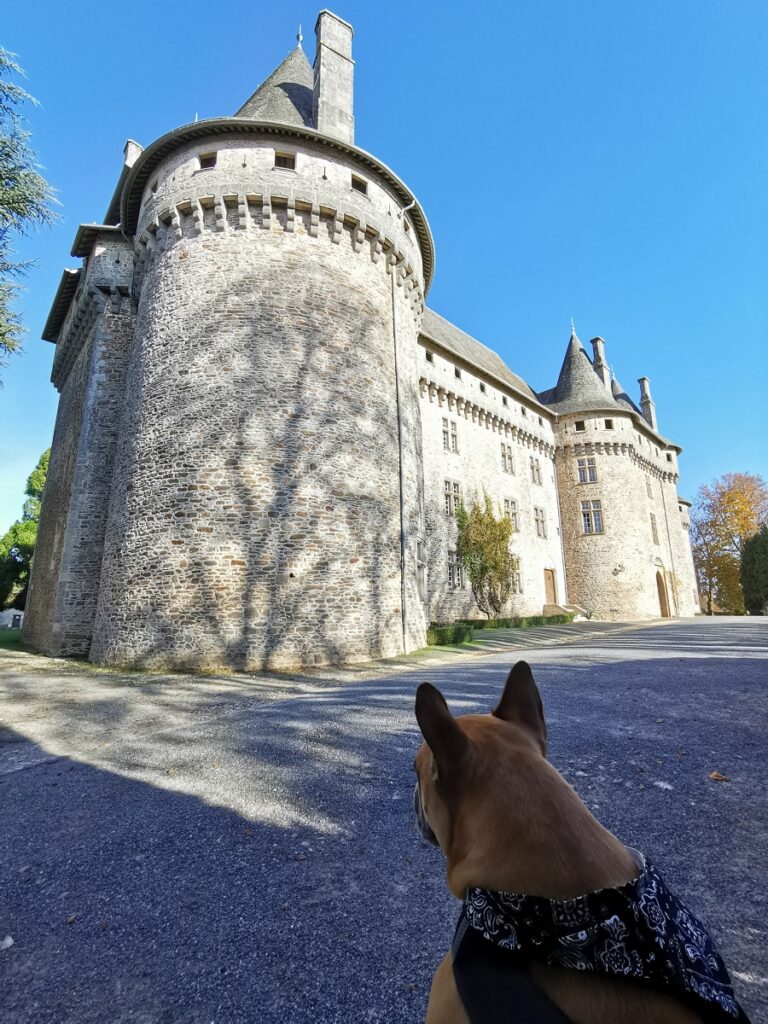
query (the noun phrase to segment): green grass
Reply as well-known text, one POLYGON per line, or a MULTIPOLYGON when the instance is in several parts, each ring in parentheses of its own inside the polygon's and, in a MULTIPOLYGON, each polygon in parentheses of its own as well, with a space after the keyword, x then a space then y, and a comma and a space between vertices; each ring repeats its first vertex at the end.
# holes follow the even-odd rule
POLYGON ((12 630, 10 629, 0 628, 0 649, 7 649, 14 650, 21 649, 21 630, 16 629, 12 630))

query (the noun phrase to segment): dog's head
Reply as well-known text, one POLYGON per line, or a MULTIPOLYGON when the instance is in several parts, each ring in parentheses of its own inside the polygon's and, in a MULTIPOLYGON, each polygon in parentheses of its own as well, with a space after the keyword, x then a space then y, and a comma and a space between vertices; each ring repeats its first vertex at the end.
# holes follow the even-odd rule
POLYGON ((517 788, 524 790, 538 764, 544 764, 547 751, 547 733, 541 698, 529 665, 521 660, 510 671, 499 703, 491 714, 453 717, 442 694, 429 683, 422 683, 417 689, 415 714, 425 741, 418 751, 414 765, 418 777, 414 794, 414 803, 418 829, 424 838, 440 846, 448 856, 459 854, 455 846, 466 843, 469 818, 478 827, 493 819, 493 801, 517 788), (463 813, 470 806, 471 814, 463 813))

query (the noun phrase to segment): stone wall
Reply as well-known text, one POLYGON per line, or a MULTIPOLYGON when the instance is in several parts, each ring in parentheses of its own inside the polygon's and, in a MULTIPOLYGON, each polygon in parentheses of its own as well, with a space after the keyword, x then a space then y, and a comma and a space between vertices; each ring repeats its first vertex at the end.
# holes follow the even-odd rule
POLYGON ((99 587, 104 529, 111 485, 112 459, 122 411, 125 365, 132 338, 133 308, 129 293, 134 259, 129 242, 111 231, 95 241, 79 287, 60 331, 54 362, 53 377, 61 391, 48 477, 43 500, 24 631, 26 643, 51 655, 83 655, 88 654, 99 587))
POLYGON ((278 669, 396 654, 403 648, 400 477, 394 331, 396 325, 402 419, 407 647, 424 645, 425 616, 416 591, 415 552, 422 526, 421 449, 416 368, 416 338, 423 297, 421 257, 414 235, 387 189, 369 177, 367 197, 351 189, 350 168, 296 145, 296 172, 274 168, 274 143, 251 138, 191 146, 169 159, 150 183, 137 232, 141 290, 105 544, 102 583, 91 655, 96 661, 150 665, 217 665, 278 669), (196 154, 217 148, 217 167, 201 174, 196 170, 196 154))
POLYGON ((557 428, 558 448, 556 457, 570 600, 601 618, 610 620, 659 617, 662 613, 657 577, 662 581, 670 615, 694 615, 688 538, 681 525, 676 492, 677 466, 675 453, 659 443, 658 438, 639 428, 629 413, 593 414, 578 413, 561 418, 557 428), (581 502, 597 500, 602 504, 603 533, 584 533, 581 502), (597 481, 579 482, 578 458, 594 458, 597 481), (653 532, 652 515, 655 519, 656 539, 653 532), (583 422, 585 430, 576 429, 583 422))
POLYGON ((546 602, 544 569, 555 572, 556 601, 566 602, 555 471, 552 417, 537 405, 506 388, 428 340, 422 338, 419 366, 427 523, 427 555, 429 578, 429 613, 431 621, 447 622, 466 617, 483 617, 475 603, 467 579, 460 588, 449 587, 448 563, 450 551, 456 551, 456 517, 445 510, 445 482, 459 483, 464 502, 483 498, 483 491, 489 494, 499 515, 504 513, 504 500, 516 502, 519 530, 512 535, 511 549, 520 559, 521 591, 511 596, 504 615, 540 615, 546 602), (546 538, 537 536, 533 508, 544 510, 546 538), (502 463, 502 444, 512 452, 514 472, 504 471, 502 463), (443 443, 443 419, 448 420, 449 438, 447 451, 443 443), (458 451, 453 451, 452 424, 456 424, 458 451), (539 466, 535 483, 530 460, 539 466))

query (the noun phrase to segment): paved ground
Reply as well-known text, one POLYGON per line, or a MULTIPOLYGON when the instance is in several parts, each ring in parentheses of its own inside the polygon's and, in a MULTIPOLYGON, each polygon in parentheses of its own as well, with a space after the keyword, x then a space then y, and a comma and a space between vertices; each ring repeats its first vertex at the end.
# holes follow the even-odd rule
MULTIPOLYGON (((423 1019, 430 976, 450 937, 456 906, 444 887, 441 855, 418 840, 411 823, 411 759, 419 741, 412 714, 413 690, 422 677, 441 685, 456 711, 491 708, 513 655, 501 651, 443 666, 428 665, 373 678, 341 673, 300 678, 215 680, 114 674, 15 653, 0 656, 0 707, 6 727, 0 751, 0 1020, 14 1024, 322 1024, 372 1021, 415 1024, 423 1019)), ((599 637, 586 631, 569 643, 530 651, 550 722, 551 758, 602 820, 624 840, 647 851, 713 930, 754 1024, 768 1021, 768 902, 764 882, 768 853, 765 732, 768 703, 768 626, 763 619, 672 623, 599 637), (713 769, 730 777, 730 783, 709 781, 713 769)))

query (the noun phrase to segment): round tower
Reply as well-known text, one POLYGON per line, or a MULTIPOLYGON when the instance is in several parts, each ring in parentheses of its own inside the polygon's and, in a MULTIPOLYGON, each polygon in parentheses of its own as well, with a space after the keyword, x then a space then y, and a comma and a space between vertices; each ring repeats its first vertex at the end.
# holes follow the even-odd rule
POLYGON ((351 27, 326 11, 318 19, 318 52, 313 73, 299 46, 234 117, 198 122, 171 132, 146 149, 132 168, 122 194, 122 228, 134 237, 136 324, 105 541, 102 575, 91 657, 99 662, 279 669, 392 655, 425 644, 425 611, 417 583, 417 551, 424 531, 416 339, 434 258, 429 226, 412 194, 388 168, 353 145, 351 27))

